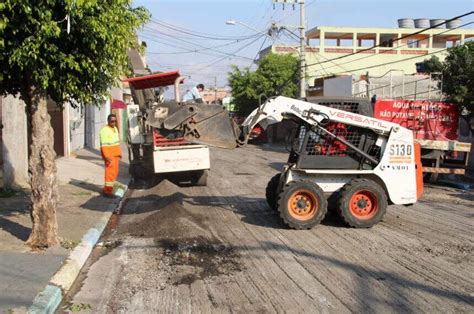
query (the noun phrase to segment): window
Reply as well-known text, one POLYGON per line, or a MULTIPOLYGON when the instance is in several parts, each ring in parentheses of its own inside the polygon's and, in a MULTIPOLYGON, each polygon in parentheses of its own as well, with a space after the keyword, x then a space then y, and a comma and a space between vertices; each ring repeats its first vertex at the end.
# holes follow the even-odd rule
POLYGON ((395 46, 394 44, 398 36, 397 34, 387 34, 383 33, 381 34, 380 35, 380 46, 382 47, 386 47, 390 48, 395 46))
POLYGON ((412 39, 408 39, 408 40, 407 44, 408 48, 419 48, 419 40, 412 39))

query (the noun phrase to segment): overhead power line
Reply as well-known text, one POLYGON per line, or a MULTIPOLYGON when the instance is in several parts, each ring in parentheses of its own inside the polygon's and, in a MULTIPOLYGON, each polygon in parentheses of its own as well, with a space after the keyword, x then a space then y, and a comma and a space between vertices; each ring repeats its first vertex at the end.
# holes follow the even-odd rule
MULTIPOLYGON (((193 50, 185 49, 188 51, 184 51, 164 52, 153 52, 147 51, 148 54, 160 55, 171 54, 183 54, 196 53, 204 51, 213 50, 219 48, 221 48, 237 44, 238 43, 244 42, 246 40, 237 40, 229 43, 214 46, 200 49, 193 50)), ((180 49, 184 49, 186 48, 182 48, 180 49)))
MULTIPOLYGON (((262 37, 266 35, 261 35, 260 37, 250 42, 244 46, 242 47, 240 47, 236 50, 235 50, 233 54, 237 53, 237 52, 242 50, 246 48, 251 45, 257 41, 262 37)), ((226 57, 222 57, 224 58, 217 59, 213 62, 199 69, 200 70, 210 67, 228 58, 226 57)))
POLYGON ((230 57, 234 57, 245 58, 249 60, 253 60, 253 59, 246 57, 236 55, 237 52, 241 51, 254 43, 263 37, 265 35, 261 35, 261 36, 249 42, 242 46, 241 46, 231 53, 225 53, 225 56, 221 56, 202 66, 196 69, 193 69, 193 72, 198 72, 215 65, 216 64, 230 57))
POLYGON ((257 52, 257 53, 249 66, 249 69, 257 59, 257 58, 265 43, 268 37, 266 36, 264 36, 264 39, 258 51, 257 52))
POLYGON ((151 20, 152 23, 159 25, 168 29, 195 37, 200 38, 214 40, 223 40, 228 41, 239 40, 248 39, 254 37, 255 35, 248 36, 234 37, 230 36, 230 37, 226 36, 218 35, 207 34, 194 31, 183 28, 166 23, 155 20, 151 20))
MULTIPOLYGON (((214 54, 212 50, 209 50, 209 52, 203 51, 199 51, 193 50, 167 42, 156 39, 151 36, 146 34, 143 34, 140 36, 149 41, 158 43, 167 46, 175 48, 182 49, 186 51, 211 56, 215 57, 216 56, 222 56, 222 53, 218 52, 214 52, 214 54)), ((244 56, 240 56, 236 55, 235 57, 238 57, 246 60, 250 60, 250 58, 244 56)))
MULTIPOLYGON (((203 48, 203 50, 208 50, 217 53, 221 55, 225 55, 235 57, 244 58, 242 59, 252 60, 251 58, 234 54, 230 54, 224 51, 219 50, 215 49, 208 49, 211 47, 208 47, 195 43, 182 39, 173 37, 173 36, 166 34, 162 33, 165 35, 175 40, 183 42, 189 44, 197 46, 201 48, 203 48)), ((209 54, 205 52, 199 52, 195 50, 189 49, 187 49, 183 47, 179 47, 175 46, 175 47, 190 51, 190 52, 194 52, 202 54, 209 54)), ((149 40, 155 41, 160 43, 160 41, 156 39, 156 35, 147 34, 145 35, 152 39, 149 40)), ((166 43, 161 42, 161 43, 166 44, 166 43)), ((257 39, 261 37, 261 36, 257 38, 257 39)))
MULTIPOLYGON (((419 55, 412 57, 402 59, 375 65, 363 67, 356 69, 350 70, 353 72, 359 71, 366 70, 383 66, 388 65, 394 64, 407 61, 410 60, 436 54, 441 53, 448 50, 450 48, 446 48, 441 50, 429 53, 423 55, 419 55)), ((343 72, 332 73, 331 75, 321 78, 326 78, 331 77, 335 75, 347 73, 347 71, 343 72)))

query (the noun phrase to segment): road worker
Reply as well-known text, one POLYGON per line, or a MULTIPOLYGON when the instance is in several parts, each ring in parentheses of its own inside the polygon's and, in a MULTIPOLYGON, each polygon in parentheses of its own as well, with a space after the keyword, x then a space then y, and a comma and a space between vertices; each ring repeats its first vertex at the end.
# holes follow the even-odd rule
POLYGON ((117 127, 117 118, 115 114, 110 114, 107 118, 108 124, 101 129, 100 134, 100 139, 101 153, 105 163, 105 182, 103 190, 104 196, 109 197, 113 197, 112 190, 119 172, 119 165, 121 157, 121 152, 119 134, 117 127))
POLYGON ((200 92, 203 92, 205 87, 204 86, 203 84, 198 84, 198 85, 194 87, 186 93, 184 94, 183 98, 183 102, 187 102, 192 101, 198 103, 202 103, 203 101, 200 92))

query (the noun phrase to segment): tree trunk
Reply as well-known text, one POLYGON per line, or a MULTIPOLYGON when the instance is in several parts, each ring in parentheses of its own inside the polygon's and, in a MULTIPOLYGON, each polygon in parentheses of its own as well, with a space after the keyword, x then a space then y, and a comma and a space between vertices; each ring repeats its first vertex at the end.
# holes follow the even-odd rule
POLYGON ((36 92, 31 94, 30 101, 31 136, 32 140, 29 162, 29 170, 31 190, 31 207, 32 231, 27 242, 29 246, 35 249, 44 249, 59 243, 58 234, 58 228, 56 216, 56 210, 59 200, 58 185, 56 175, 57 170, 55 162, 54 139, 54 132, 51 126, 50 120, 50 116, 47 109, 47 100, 45 92, 36 92))

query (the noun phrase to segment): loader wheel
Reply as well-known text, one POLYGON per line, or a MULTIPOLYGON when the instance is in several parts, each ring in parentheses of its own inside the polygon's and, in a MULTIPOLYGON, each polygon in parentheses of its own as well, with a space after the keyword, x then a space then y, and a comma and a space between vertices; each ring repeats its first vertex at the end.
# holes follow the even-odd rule
POLYGON ((193 183, 196 186, 205 186, 207 185, 208 171, 209 170, 200 170, 202 171, 197 171, 194 176, 193 183))
POLYGON ((284 186, 282 190, 279 194, 278 205, 278 211, 280 212, 280 216, 289 227, 295 229, 309 229, 320 223, 327 213, 327 201, 322 190, 317 184, 307 181, 294 181, 284 186))
POLYGON ((351 227, 360 228, 369 228, 381 221, 386 211, 387 203, 386 193, 382 187, 374 181, 366 179, 355 179, 343 186, 340 192, 337 208, 337 212, 345 223, 351 227))
POLYGON ((277 198, 279 193, 278 188, 281 176, 281 172, 271 178, 267 185, 266 190, 266 199, 268 204, 271 209, 276 211, 278 208, 278 202, 277 198))

